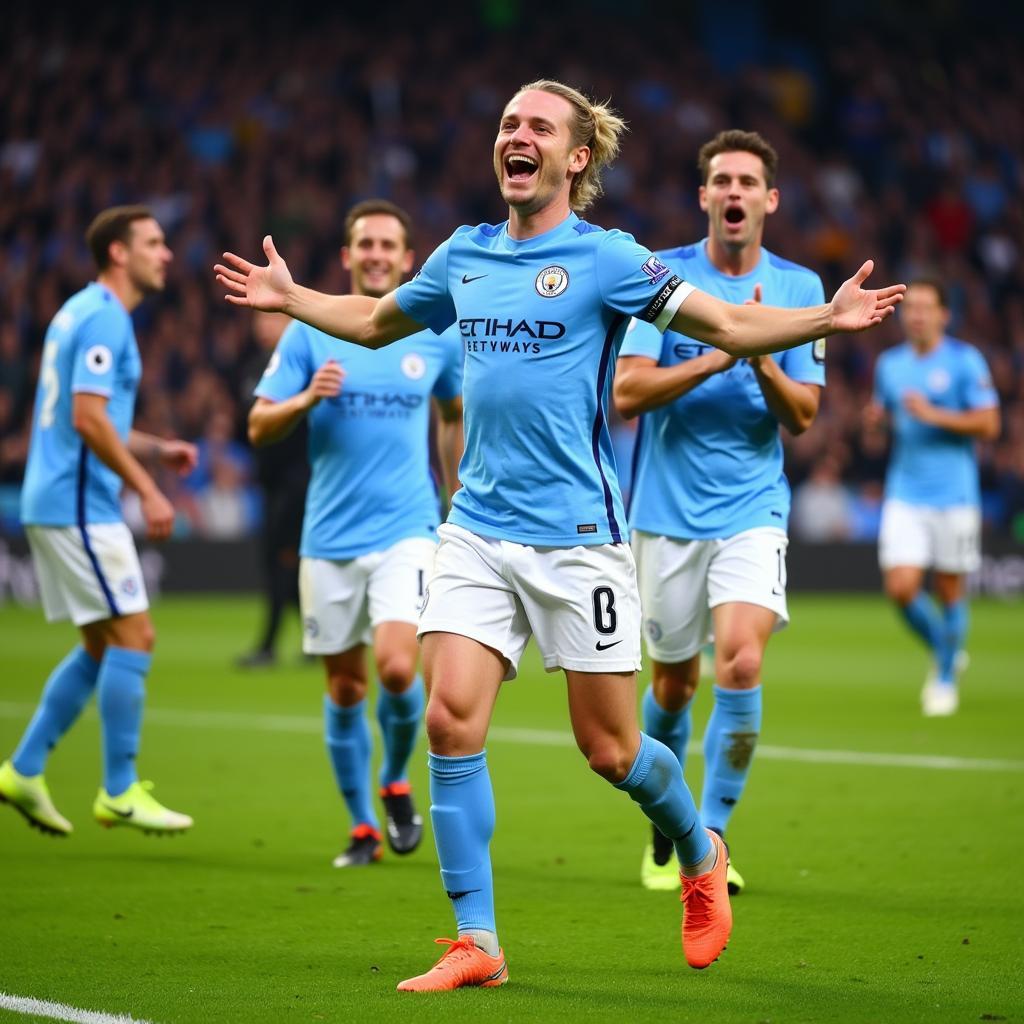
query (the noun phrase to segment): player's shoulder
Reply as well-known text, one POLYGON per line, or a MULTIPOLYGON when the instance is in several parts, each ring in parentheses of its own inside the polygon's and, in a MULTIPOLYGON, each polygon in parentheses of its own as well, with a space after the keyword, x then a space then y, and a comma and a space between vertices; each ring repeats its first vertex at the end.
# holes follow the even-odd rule
POLYGON ((93 281, 71 296, 64 304, 56 316, 55 321, 61 318, 73 320, 76 326, 92 319, 101 318, 122 325, 130 324, 131 318, 124 306, 108 289, 93 281))
POLYGON ((665 262, 675 264, 687 264, 700 259, 703 247, 703 242, 696 242, 685 245, 655 250, 655 254, 665 262))
POLYGON ((984 358, 979 348, 973 344, 967 341, 954 336, 946 335, 943 339, 947 351, 956 358, 970 359, 979 358, 984 358))
POLYGON ((792 276, 794 280, 812 283, 820 283, 820 277, 818 273, 810 268, 782 257, 767 249, 762 250, 770 267, 781 275, 786 276, 792 276))

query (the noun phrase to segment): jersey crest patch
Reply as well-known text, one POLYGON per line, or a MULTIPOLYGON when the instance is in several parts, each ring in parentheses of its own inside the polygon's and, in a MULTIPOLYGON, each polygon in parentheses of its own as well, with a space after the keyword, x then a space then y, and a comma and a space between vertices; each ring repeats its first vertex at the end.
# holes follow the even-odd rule
POLYGON ((401 370, 406 377, 412 380, 419 380, 425 375, 427 367, 425 361, 422 356, 416 353, 409 353, 402 357, 400 365, 401 370))
POLYGON ((113 365, 113 358, 111 350, 105 345, 95 345, 88 349, 85 355, 86 368, 93 374, 100 375, 108 373, 113 365))
POLYGON ((562 266, 553 265, 545 268, 539 273, 535 281, 536 292, 543 297, 556 297, 564 293, 569 284, 569 273, 562 266))
POLYGON ((641 267, 642 271, 649 277, 652 286, 656 285, 662 281, 671 271, 657 256, 652 255, 641 267))
POLYGON ((933 394, 940 394, 948 390, 951 384, 951 378, 949 373, 945 368, 939 367, 930 371, 927 378, 927 387, 929 392, 933 394))

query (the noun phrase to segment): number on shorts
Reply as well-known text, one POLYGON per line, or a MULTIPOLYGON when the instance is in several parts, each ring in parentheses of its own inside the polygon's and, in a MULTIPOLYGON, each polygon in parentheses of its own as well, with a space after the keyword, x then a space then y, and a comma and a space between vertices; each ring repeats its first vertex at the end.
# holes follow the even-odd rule
POLYGON ((54 421, 54 411, 59 395, 59 379, 56 364, 58 349, 58 341, 50 341, 44 346, 40 376, 41 383, 44 391, 39 418, 39 426, 44 429, 50 427, 54 421))
POLYGON ((592 596, 595 628, 601 635, 609 635, 615 633, 617 626, 617 613, 615 607, 614 593, 609 586, 601 586, 594 589, 592 596))

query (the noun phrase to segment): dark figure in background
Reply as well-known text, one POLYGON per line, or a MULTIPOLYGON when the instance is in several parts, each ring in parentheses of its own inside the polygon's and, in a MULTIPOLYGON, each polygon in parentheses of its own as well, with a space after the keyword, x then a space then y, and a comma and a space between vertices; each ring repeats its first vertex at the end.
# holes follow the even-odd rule
MULTIPOLYGON (((299 548, 306 492, 309 476, 306 424, 302 421, 293 432, 276 444, 254 449, 258 480, 264 499, 264 522, 261 541, 264 580, 265 620, 257 647, 237 660, 238 667, 253 668, 273 665, 276 661, 275 646, 284 611, 290 605, 298 609, 298 580, 299 548)), ((281 314, 257 313, 254 317, 253 330, 259 349, 259 355, 242 382, 245 396, 251 396, 255 383, 263 374, 268 359, 290 319, 281 314)))

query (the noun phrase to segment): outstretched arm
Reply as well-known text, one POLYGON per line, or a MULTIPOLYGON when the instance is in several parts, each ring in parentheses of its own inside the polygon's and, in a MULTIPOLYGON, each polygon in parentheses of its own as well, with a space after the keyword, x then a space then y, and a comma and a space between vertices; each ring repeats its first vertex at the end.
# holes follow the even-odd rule
POLYGON ((380 299, 363 296, 332 296, 295 284, 285 262, 275 249, 270 235, 264 238, 263 247, 268 260, 268 266, 257 266, 233 253, 223 253, 224 263, 215 265, 216 280, 229 290, 226 299, 233 304, 270 312, 281 312, 334 336, 368 348, 375 349, 422 330, 423 326, 402 312, 392 292, 380 299))
POLYGON ((780 351, 830 334, 862 331, 881 323, 902 299, 907 286, 900 284, 876 290, 865 290, 861 286, 873 269, 873 261, 866 261, 856 274, 842 285, 829 304, 794 309, 757 305, 731 305, 700 291, 694 291, 682 303, 669 325, 671 329, 717 347, 733 356, 744 357, 780 351))

